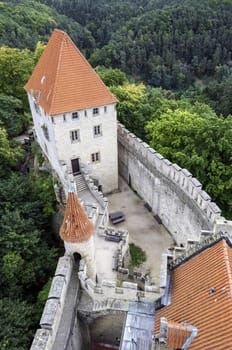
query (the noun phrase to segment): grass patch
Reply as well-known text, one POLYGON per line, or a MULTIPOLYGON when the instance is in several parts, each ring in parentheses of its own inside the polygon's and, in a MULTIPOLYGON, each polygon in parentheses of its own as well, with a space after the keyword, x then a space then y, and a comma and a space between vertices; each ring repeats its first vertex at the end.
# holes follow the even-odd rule
POLYGON ((129 268, 130 271, 133 271, 134 267, 139 267, 142 263, 146 261, 146 255, 145 251, 138 246, 137 247, 134 243, 130 243, 129 245, 129 249, 131 258, 131 262, 129 268))

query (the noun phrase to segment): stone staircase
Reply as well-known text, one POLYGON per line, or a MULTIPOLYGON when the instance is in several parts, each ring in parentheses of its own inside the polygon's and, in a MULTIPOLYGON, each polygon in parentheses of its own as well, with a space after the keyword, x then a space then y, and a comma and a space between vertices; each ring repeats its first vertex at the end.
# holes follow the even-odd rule
POLYGON ((86 183, 82 175, 83 174, 79 174, 79 175, 74 176, 74 180, 76 184, 77 190, 78 194, 79 193, 86 190, 88 188, 86 183))

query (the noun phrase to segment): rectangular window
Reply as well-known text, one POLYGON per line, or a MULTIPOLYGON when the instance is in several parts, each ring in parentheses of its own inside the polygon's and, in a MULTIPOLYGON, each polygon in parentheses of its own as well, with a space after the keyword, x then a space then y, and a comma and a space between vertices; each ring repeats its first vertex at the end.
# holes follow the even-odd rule
POLYGON ((41 115, 40 108, 37 102, 38 101, 34 101, 34 107, 37 114, 41 115))
POLYGON ((99 114, 99 108, 93 108, 93 114, 94 116, 99 114))
POLYGON ((108 112, 107 111, 107 106, 104 106, 104 113, 108 112))
POLYGON ((70 133, 71 142, 73 143, 76 142, 80 141, 80 137, 79 130, 72 130, 70 133))
POLYGON ((50 140, 49 135, 48 129, 47 126, 43 125, 42 124, 42 128, 44 133, 45 138, 49 141, 50 140))
POLYGON ((79 115, 78 117, 78 112, 73 112, 72 115, 72 119, 78 119, 79 115))
POLYGON ((54 122, 54 117, 51 117, 51 120, 53 124, 54 122))
POLYGON ((99 136, 103 135, 102 134, 102 132, 101 125, 98 125, 94 126, 93 133, 94 131, 94 137, 99 136))
POLYGON ((67 115, 63 114, 63 119, 64 123, 66 120, 66 116, 67 115))
POLYGON ((91 156, 91 161, 95 163, 98 162, 100 162, 100 152, 95 152, 97 153, 92 153, 91 156))
POLYGON ((85 109, 84 114, 86 118, 87 116, 87 111, 85 109))

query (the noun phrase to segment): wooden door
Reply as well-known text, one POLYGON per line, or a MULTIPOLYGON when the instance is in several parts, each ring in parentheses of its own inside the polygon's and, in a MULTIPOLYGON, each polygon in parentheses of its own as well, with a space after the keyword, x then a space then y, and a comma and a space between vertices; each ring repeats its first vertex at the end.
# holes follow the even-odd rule
POLYGON ((79 158, 75 158, 77 159, 72 159, 71 161, 72 167, 72 171, 74 175, 80 174, 80 169, 79 158))

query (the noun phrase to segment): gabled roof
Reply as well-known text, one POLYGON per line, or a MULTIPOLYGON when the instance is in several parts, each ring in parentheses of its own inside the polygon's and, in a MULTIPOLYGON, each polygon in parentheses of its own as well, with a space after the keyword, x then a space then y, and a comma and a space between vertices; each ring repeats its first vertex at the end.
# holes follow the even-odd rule
POLYGON ((198 330, 198 334, 189 346, 188 350, 219 350, 232 349, 232 338, 231 334, 232 314, 232 249, 227 240, 223 238, 204 250, 195 255, 187 261, 175 268, 172 272, 172 281, 171 304, 161 309, 156 311, 155 335, 158 335, 160 330, 160 318, 165 317, 170 320, 180 323, 184 322, 194 325, 198 330))
POLYGON ((94 227, 93 223, 89 220, 87 215, 78 198, 75 192, 69 192, 68 194, 63 222, 60 228, 60 237, 66 242, 73 243, 77 243, 85 241, 89 239, 94 232, 94 227))
POLYGON ((117 100, 110 92, 66 33, 56 29, 53 33, 42 55, 25 87, 26 92, 33 94, 38 101, 39 105, 44 109, 47 114, 51 115, 55 115, 64 113, 118 102, 117 100))

